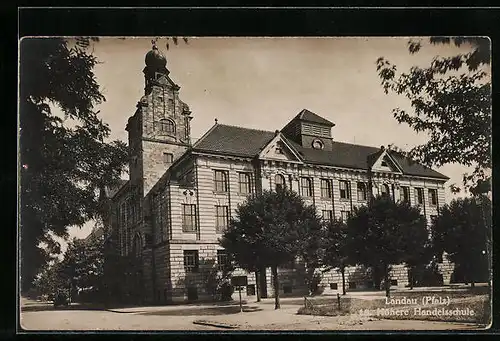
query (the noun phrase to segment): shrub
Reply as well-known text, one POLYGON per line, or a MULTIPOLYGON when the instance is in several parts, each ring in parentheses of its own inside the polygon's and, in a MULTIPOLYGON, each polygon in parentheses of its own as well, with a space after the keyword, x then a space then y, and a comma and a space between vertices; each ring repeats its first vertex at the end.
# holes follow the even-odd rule
POLYGON ((319 295, 323 293, 324 289, 324 288, 321 284, 322 277, 321 273, 315 272, 312 277, 309 283, 309 290, 312 295, 319 295))
POLYGON ((234 291, 234 289, 232 285, 228 282, 223 282, 218 289, 218 296, 219 300, 224 301, 231 301, 232 299, 232 295, 234 291))

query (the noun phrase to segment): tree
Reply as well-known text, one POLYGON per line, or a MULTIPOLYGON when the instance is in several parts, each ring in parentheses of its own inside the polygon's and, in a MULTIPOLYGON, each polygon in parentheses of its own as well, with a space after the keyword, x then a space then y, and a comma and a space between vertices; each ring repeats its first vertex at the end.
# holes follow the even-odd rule
MULTIPOLYGON (((375 273, 379 271, 383 274, 386 296, 390 297, 390 287, 389 274, 392 264, 411 263, 423 254, 428 236, 425 219, 420 213, 419 209, 402 202, 395 202, 388 196, 379 196, 373 199, 370 207, 362 206, 354 209, 353 215, 347 220, 349 245, 349 258, 354 263, 372 267, 375 273)), ((375 280, 377 288, 380 284, 377 275, 375 280)))
POLYGON ((50 298, 59 288, 65 288, 67 284, 63 280, 61 273, 61 263, 58 259, 51 264, 45 264, 38 275, 34 281, 34 287, 38 290, 40 294, 44 295, 48 295, 50 298))
POLYGON ((321 230, 321 223, 313 206, 306 206, 301 197, 296 193, 290 190, 280 190, 276 191, 266 191, 253 197, 249 197, 243 204, 239 205, 234 218, 232 218, 228 227, 220 241, 221 246, 225 248, 239 267, 251 271, 264 267, 271 267, 275 300, 275 309, 280 309, 279 294, 279 281, 277 268, 294 260, 308 249, 309 235, 321 230))
POLYGON ((103 241, 103 237, 96 237, 87 239, 73 239, 69 244, 63 260, 61 264, 61 276, 70 286, 73 292, 83 289, 85 289, 95 294, 101 294, 103 289, 103 270, 104 266, 103 241))
POLYGON ((474 287, 475 282, 486 279, 489 274, 488 265, 488 254, 487 249, 489 236, 491 229, 491 201, 484 195, 480 197, 462 198, 453 200, 451 203, 444 206, 432 226, 433 236, 433 244, 437 251, 441 253, 445 251, 449 260, 455 264, 455 269, 463 271, 464 281, 470 282, 472 287, 474 287))
POLYGON ((350 246, 348 240, 347 225, 341 220, 333 220, 333 221, 326 223, 324 234, 323 244, 324 254, 322 258, 322 265, 326 266, 325 272, 326 271, 337 268, 342 276, 342 291, 344 296, 346 294, 345 281, 345 269, 349 264, 349 250, 350 246))
POLYGON ((107 142, 110 132, 109 127, 100 118, 96 106, 104 100, 92 69, 98 62, 94 56, 87 51, 87 43, 93 39, 82 38, 73 43, 61 38, 27 38, 22 40, 20 48, 20 147, 21 179, 20 197, 21 261, 22 291, 26 291, 32 284, 33 278, 43 264, 50 260, 50 254, 60 253, 59 244, 52 239, 51 234, 64 238, 68 237, 68 226, 81 226, 91 219, 100 219, 102 215, 102 199, 100 195, 105 187, 115 185, 128 161, 127 146, 121 141, 107 142), (46 243, 46 249, 40 247, 40 243, 46 243))
MULTIPOLYGON (((381 56, 377 61, 377 70, 386 95, 390 92, 407 97, 410 101, 413 113, 400 108, 393 109, 393 115, 398 122, 407 124, 417 132, 426 132, 430 138, 427 142, 410 150, 406 155, 428 166, 440 166, 453 163, 476 167, 472 175, 464 174, 464 186, 469 189, 477 187, 481 182, 489 183, 491 178, 488 174, 491 168, 491 82, 486 68, 490 63, 490 41, 486 38, 438 38, 430 38, 431 44, 442 44, 469 45, 472 49, 467 53, 462 53, 448 57, 434 57, 430 66, 423 68, 415 66, 406 73, 397 74, 397 67, 381 56)), ((408 41, 408 48, 411 55, 421 50, 422 41, 408 41)), ((453 184, 451 189, 458 190, 453 184)))

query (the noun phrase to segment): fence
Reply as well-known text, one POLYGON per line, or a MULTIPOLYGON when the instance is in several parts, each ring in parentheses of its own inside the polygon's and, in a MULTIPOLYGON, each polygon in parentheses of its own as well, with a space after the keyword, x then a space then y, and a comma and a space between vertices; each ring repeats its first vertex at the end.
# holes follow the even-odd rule
POLYGON ((338 293, 336 297, 330 297, 312 298, 304 297, 304 309, 309 311, 315 314, 324 314, 329 315, 331 314, 336 315, 340 313, 344 313, 349 311, 351 306, 351 300, 348 298, 342 298, 338 293))

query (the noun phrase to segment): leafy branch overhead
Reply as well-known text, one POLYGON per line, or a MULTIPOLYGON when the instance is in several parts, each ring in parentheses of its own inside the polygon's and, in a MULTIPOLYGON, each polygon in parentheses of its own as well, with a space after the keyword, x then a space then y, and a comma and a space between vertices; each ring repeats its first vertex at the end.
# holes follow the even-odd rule
MULTIPOLYGON (((490 44, 487 38, 443 38, 438 37, 429 39, 431 44, 454 44, 458 46, 470 46, 470 52, 457 54, 453 56, 436 56, 428 67, 412 66, 408 72, 398 73, 397 67, 381 56, 377 61, 377 70, 385 94, 392 93, 406 97, 410 102, 412 110, 410 111, 400 108, 393 109, 393 116, 400 123, 406 124, 419 133, 427 133, 429 138, 427 142, 414 148, 408 152, 408 156, 428 166, 439 166, 455 163, 475 167, 474 174, 465 177, 464 182, 476 185, 478 181, 487 178, 485 171, 491 168, 491 83, 488 68, 490 61, 490 44)), ((422 47, 422 41, 408 41, 408 49, 411 54, 418 53, 422 47)))
POLYGON ((21 213, 22 273, 24 290, 31 285, 31 280, 48 256, 47 252, 37 247, 41 241, 49 246, 48 253, 57 253, 59 245, 51 240, 51 234, 65 238, 69 235, 66 230, 71 226, 81 226, 88 220, 102 218, 102 189, 116 185, 128 160, 127 146, 121 141, 107 142, 111 130, 100 118, 97 106, 105 100, 101 92, 93 70, 99 61, 86 49, 88 42, 97 40, 90 38, 76 39, 76 44, 57 38, 31 38, 22 40, 20 50, 21 63, 20 74, 20 161, 23 166, 21 176, 21 213))
MULTIPOLYGON (((166 49, 169 50, 170 46, 170 41, 173 42, 174 45, 178 45, 179 43, 179 37, 173 36, 175 37, 157 37, 152 40, 152 45, 157 44, 159 40, 163 39, 166 41, 165 44, 166 49)), ((186 37, 181 37, 182 41, 186 44, 188 44, 188 38, 186 37)))

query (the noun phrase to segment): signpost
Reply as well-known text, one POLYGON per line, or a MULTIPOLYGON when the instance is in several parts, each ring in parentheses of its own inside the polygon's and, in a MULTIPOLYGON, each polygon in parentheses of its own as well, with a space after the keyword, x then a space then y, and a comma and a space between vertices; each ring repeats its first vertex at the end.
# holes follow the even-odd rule
POLYGON ((248 283, 247 276, 235 276, 231 278, 231 285, 237 287, 238 287, 239 295, 240 308, 240 312, 243 312, 242 304, 241 291, 242 286, 247 286, 248 283))

